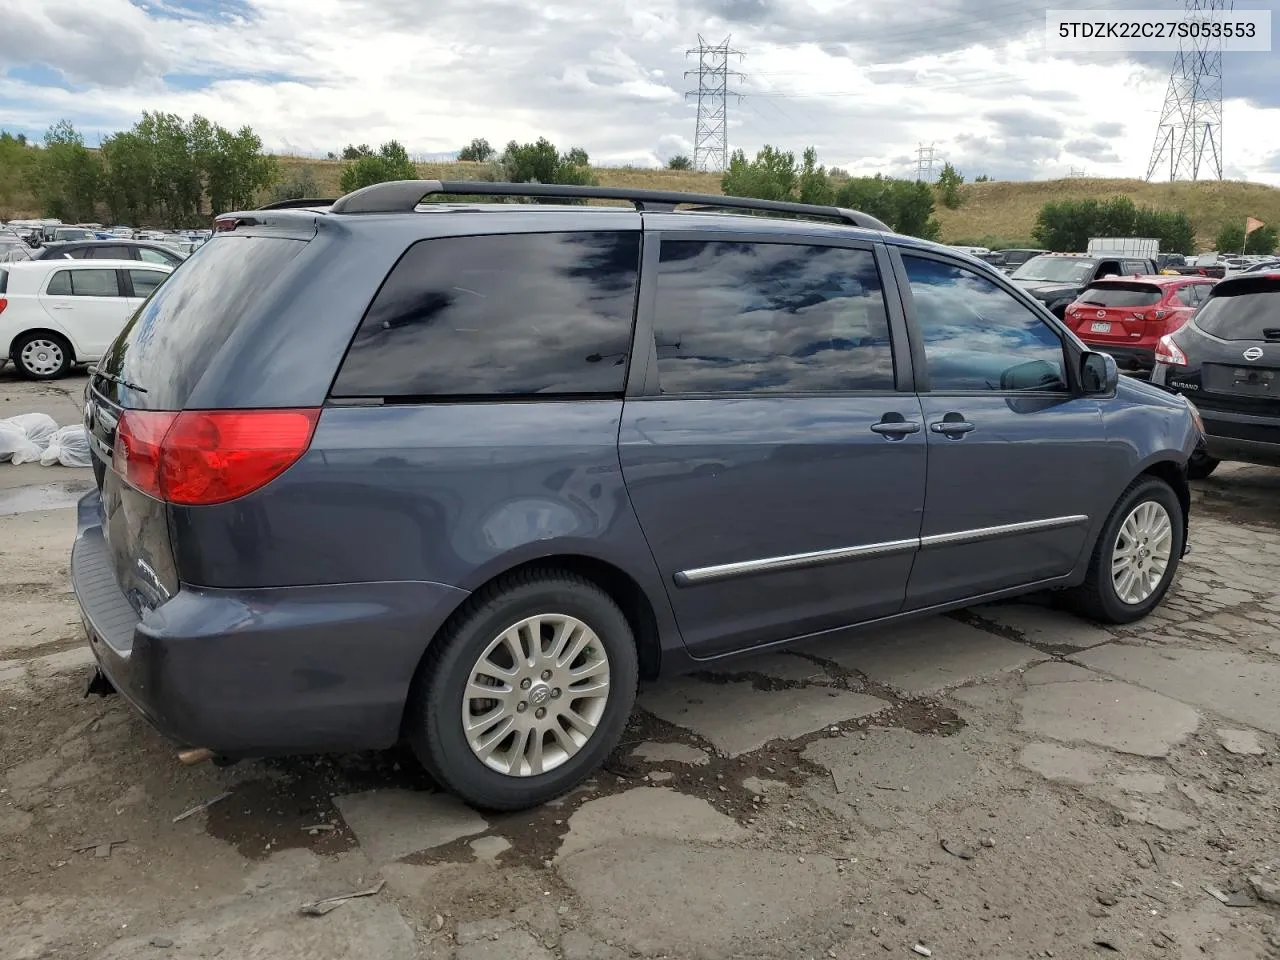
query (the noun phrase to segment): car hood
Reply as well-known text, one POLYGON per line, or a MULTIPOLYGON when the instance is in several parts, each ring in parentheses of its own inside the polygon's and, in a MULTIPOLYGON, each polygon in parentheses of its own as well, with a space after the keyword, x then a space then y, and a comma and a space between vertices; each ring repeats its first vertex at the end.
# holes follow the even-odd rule
POLYGON ((1046 301, 1068 298, 1073 298, 1081 289, 1081 285, 1065 283, 1030 280, 1023 280, 1014 278, 1014 282, 1022 289, 1039 299, 1046 301))

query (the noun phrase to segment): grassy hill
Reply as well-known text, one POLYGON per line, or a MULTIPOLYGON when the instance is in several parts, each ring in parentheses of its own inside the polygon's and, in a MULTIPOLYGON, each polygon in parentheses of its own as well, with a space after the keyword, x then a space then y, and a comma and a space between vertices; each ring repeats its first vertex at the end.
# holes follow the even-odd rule
MULTIPOLYGON (((1280 227, 1280 189, 1245 182, 1149 183, 1138 180, 1072 178, 1052 181, 1013 181, 967 184, 962 188, 963 204, 953 211, 938 205, 937 214, 944 242, 996 246, 1029 244, 1037 213, 1043 204, 1052 200, 1129 196, 1136 205, 1185 211, 1196 228, 1198 242, 1208 250, 1216 234, 1225 224, 1242 224, 1248 215, 1280 227)), ((685 191, 720 194, 720 176, 713 173, 636 168, 601 168, 594 171, 601 185, 685 191)), ((304 166, 309 168, 323 196, 338 196, 342 162, 283 155, 280 160, 284 181, 295 181, 304 166)), ((475 179, 482 165, 470 163, 418 164, 420 176, 434 179, 475 179)), ((39 215, 31 197, 16 197, 16 208, 6 211, 11 218, 39 215)))
POLYGON ((1211 181, 1168 183, 1149 183, 1138 180, 1075 178, 1051 181, 971 183, 962 188, 964 203, 954 211, 939 206, 936 215, 942 226, 944 242, 971 242, 985 246, 984 238, 1023 242, 1030 240, 1037 213, 1046 202, 1068 199, 1102 199, 1127 195, 1136 205, 1186 212, 1195 228, 1198 242, 1207 250, 1219 230, 1227 224, 1243 224, 1247 216, 1254 216, 1268 224, 1280 225, 1280 189, 1258 184, 1232 181, 1211 181))

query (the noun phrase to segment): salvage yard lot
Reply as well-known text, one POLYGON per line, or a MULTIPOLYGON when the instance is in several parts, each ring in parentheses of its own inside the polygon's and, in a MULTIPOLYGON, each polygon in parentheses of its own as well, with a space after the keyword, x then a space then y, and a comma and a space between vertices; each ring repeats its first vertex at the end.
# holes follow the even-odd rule
MULTIPOLYGON (((541 810, 486 818, 435 792, 409 756, 393 753, 180 767, 172 747, 117 698, 84 698, 88 656, 66 575, 75 497, 92 483, 90 470, 0 466, 0 960, 104 958, 551 958, 888 957, 993 958, 1110 956, 1247 960, 1280 952, 1280 513, 1280 471, 1227 465, 1195 489, 1192 548, 1169 600, 1144 622, 1109 631, 1037 603, 1003 604, 734 662, 644 689, 623 746, 589 786, 541 810), (374 894, 300 912, 303 903, 374 889, 374 894)), ((43 410, 64 424, 79 420, 82 376, 52 386, 22 384, 0 371, 0 416, 43 410)))

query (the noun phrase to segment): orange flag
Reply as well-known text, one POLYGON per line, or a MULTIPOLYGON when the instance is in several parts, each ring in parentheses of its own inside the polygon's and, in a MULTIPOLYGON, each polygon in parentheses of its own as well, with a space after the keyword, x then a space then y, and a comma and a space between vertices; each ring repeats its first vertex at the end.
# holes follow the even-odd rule
POLYGON ((1247 217, 1245 232, 1246 236, 1256 230, 1264 226, 1265 223, 1253 217, 1247 217))

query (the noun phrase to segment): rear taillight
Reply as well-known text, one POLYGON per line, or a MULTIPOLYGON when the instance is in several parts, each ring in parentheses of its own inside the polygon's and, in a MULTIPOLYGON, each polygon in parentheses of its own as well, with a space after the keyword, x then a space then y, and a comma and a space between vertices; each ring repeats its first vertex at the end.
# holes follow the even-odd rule
POLYGON ((1144 312, 1134 311, 1132 314, 1132 318, 1136 320, 1146 320, 1146 315, 1144 312))
POLYGON ((235 230, 239 221, 235 218, 217 218, 214 224, 214 232, 230 232, 235 230))
POLYGON ((7 306, 8 305, 6 297, 0 297, 0 313, 3 313, 7 306))
POLYGON ((127 483, 150 496, 180 505, 209 505, 230 501, 257 490, 281 474, 307 451, 321 411, 310 409, 271 410, 158 412, 154 411, 125 411, 117 429, 113 466, 127 483))
POLYGON ((1153 316, 1155 320, 1161 320, 1165 319, 1168 315, 1168 311, 1162 309, 1158 309, 1154 311, 1153 316))
POLYGON ((1158 341, 1155 352, 1155 362, 1178 366, 1188 366, 1187 357, 1174 340, 1171 335, 1166 334, 1158 341))

